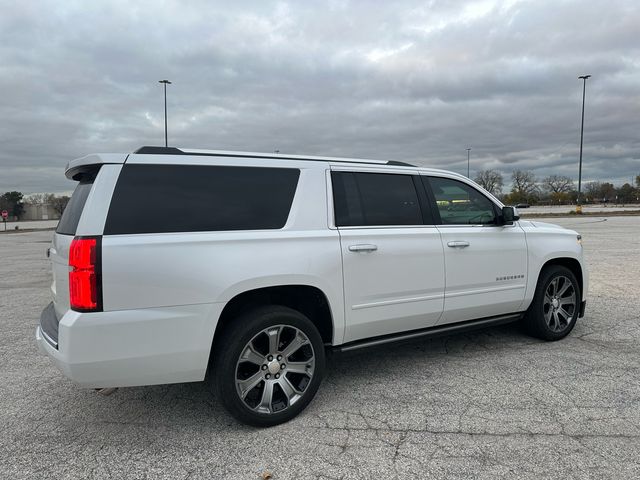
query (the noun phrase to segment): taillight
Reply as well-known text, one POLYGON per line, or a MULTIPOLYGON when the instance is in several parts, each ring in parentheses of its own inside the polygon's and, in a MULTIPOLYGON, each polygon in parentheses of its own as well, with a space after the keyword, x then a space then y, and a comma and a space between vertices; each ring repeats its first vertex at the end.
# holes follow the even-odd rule
POLYGON ((87 312, 98 311, 102 311, 101 272, 101 264, 100 237, 75 237, 71 244, 69 254, 69 282, 70 306, 73 310, 87 312))

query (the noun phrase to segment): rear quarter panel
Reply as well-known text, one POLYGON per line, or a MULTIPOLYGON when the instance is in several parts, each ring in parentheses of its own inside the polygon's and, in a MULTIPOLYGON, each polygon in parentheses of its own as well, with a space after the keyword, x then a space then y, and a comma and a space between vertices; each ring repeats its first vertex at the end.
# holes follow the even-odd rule
MULTIPOLYGON (((102 241, 103 302, 105 311, 127 310, 201 304, 224 304, 241 292, 258 288, 279 285, 307 285, 316 287, 325 293, 331 308, 334 324, 334 340, 342 341, 344 329, 344 317, 340 247, 338 231, 328 229, 325 175, 325 169, 303 162, 299 181, 289 217, 285 226, 279 230, 232 231, 120 235, 105 235, 102 241)), ((218 320, 219 309, 214 309, 217 313, 210 321, 205 335, 212 335, 218 320)))

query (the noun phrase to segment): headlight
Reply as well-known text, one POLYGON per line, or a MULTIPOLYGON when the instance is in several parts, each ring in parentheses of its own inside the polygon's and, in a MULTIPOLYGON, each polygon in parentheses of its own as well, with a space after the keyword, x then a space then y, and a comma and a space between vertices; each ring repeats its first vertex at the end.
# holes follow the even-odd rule
POLYGON ((582 237, 581 235, 577 235, 577 243, 582 246, 582 237))

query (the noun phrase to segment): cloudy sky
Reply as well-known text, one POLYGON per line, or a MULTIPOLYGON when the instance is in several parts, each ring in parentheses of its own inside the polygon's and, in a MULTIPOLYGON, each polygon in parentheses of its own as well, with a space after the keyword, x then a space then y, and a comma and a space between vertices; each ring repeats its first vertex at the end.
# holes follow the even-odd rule
POLYGON ((508 176, 513 169, 533 169, 539 178, 554 173, 577 176, 582 85, 577 76, 588 72, 584 159, 584 179, 623 182, 640 173, 640 4, 637 0, 577 1, 343 1, 317 2, 107 1, 0 1, 0 191, 61 192, 73 188, 62 173, 67 160, 93 152, 129 152, 143 145, 163 144, 163 111, 161 78, 171 79, 168 96, 170 146, 362 157, 402 160, 466 173, 466 148, 471 146, 471 171, 495 167, 508 176))

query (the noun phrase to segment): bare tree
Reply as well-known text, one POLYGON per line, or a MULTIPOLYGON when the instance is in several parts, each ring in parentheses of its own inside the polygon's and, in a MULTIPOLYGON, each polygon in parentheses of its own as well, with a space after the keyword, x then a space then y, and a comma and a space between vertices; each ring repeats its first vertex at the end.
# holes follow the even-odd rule
POLYGON ((601 184, 600 191, 600 196, 603 200, 604 201, 610 201, 614 199, 615 199, 616 194, 616 190, 615 186, 611 183, 607 182, 601 184))
POLYGON ((601 195, 602 183, 597 181, 591 181, 593 182, 586 183, 584 187, 584 193, 588 200, 594 202, 598 201, 602 199, 601 195))
POLYGON ((503 177, 500 172, 495 170, 489 169, 487 170, 483 170, 478 172, 475 179, 475 182, 482 186, 486 190, 496 196, 501 194, 503 185, 503 177))
POLYGON ((61 216, 65 209, 71 197, 65 196, 52 196, 50 203, 55 211, 61 216))
POLYGON ((512 174, 512 186, 510 198, 514 203, 521 202, 530 202, 536 195, 538 191, 535 174, 530 171, 515 170, 512 174))
POLYGON ((24 197, 24 203, 30 204, 41 205, 45 204, 50 203, 51 199, 54 195, 45 193, 34 193, 24 197))
POLYGON ((567 193, 572 191, 574 186, 573 181, 570 177, 566 176, 556 175, 552 175, 545 178, 542 183, 545 189, 550 193, 567 193))

